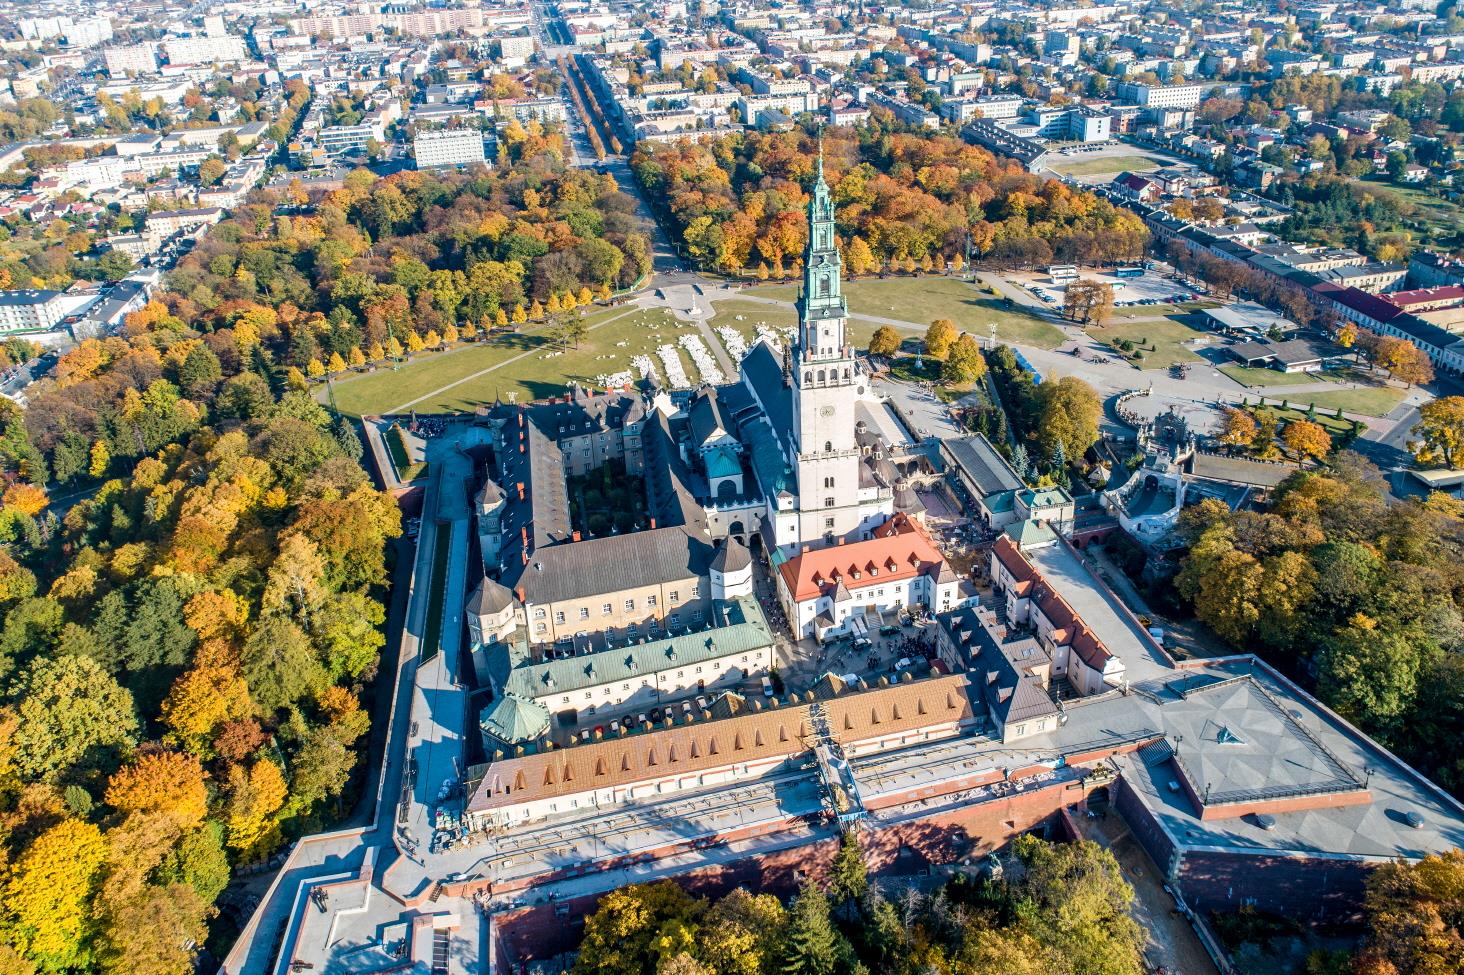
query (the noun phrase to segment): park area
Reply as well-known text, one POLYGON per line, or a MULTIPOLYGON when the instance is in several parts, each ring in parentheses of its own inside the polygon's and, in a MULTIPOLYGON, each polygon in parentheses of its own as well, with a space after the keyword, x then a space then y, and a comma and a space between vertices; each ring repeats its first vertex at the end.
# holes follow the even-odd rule
MULTIPOLYGON (((584 316, 587 333, 577 348, 562 350, 545 327, 502 335, 484 342, 469 344, 444 352, 419 354, 409 363, 335 381, 334 397, 340 411, 354 416, 415 410, 422 413, 469 411, 498 399, 526 402, 561 393, 572 381, 595 387, 599 378, 631 370, 631 360, 638 355, 650 356, 663 380, 664 367, 655 350, 662 344, 676 345, 679 332, 692 326, 677 322, 667 311, 630 306, 597 310, 584 316)), ((678 348, 674 352, 687 376, 694 378, 698 375, 686 352, 678 348)))
POLYGON ((1080 155, 1049 157, 1045 167, 1057 173, 1075 176, 1086 176, 1116 174, 1126 171, 1137 172, 1153 171, 1162 167, 1162 162, 1144 155, 1132 153, 1085 158, 1080 155))
POLYGON ((1111 347, 1117 355, 1122 356, 1140 369, 1166 369, 1177 364, 1203 361, 1194 349, 1210 344, 1212 336, 1208 333, 1192 328, 1175 318, 1161 318, 1149 320, 1124 322, 1118 321, 1099 327, 1089 327, 1087 333, 1090 337, 1111 347))
MULTIPOLYGON (((914 277, 869 278, 846 282, 843 288, 851 315, 892 320, 899 327, 922 330, 937 318, 949 318, 958 328, 984 339, 990 335, 990 325, 997 325, 997 341, 1052 349, 1064 341, 1061 330, 1045 319, 983 292, 970 284, 955 277, 914 277)), ((748 294, 792 302, 797 297, 797 286, 792 284, 759 285, 749 290, 748 294)), ((859 346, 865 345, 879 323, 855 319, 849 322, 850 341, 859 346)))

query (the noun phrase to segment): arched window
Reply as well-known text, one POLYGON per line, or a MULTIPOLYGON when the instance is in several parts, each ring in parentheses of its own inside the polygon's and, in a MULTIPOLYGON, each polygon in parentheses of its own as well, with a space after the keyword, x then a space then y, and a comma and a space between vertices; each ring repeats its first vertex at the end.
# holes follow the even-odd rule
POLYGON ((832 441, 826 441, 824 448, 825 452, 830 453, 833 451, 832 441))
POLYGON ((817 374, 817 381, 821 384, 825 383, 826 379, 826 374, 824 370, 819 370, 817 374))
POLYGON ((819 287, 819 293, 820 297, 827 297, 830 292, 830 283, 827 277, 820 278, 819 287))

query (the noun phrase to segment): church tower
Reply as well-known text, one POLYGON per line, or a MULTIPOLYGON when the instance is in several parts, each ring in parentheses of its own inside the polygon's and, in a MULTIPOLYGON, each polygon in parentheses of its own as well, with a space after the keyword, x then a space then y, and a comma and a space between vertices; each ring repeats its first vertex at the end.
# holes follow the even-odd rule
POLYGON ((855 407, 869 384, 846 341, 847 306, 841 291, 841 261, 837 244, 834 210, 824 172, 821 146, 809 212, 809 235, 804 257, 804 277, 798 306, 799 324, 792 365, 793 397, 800 540, 802 544, 829 543, 865 529, 867 499, 861 497, 861 456, 855 437, 855 407))

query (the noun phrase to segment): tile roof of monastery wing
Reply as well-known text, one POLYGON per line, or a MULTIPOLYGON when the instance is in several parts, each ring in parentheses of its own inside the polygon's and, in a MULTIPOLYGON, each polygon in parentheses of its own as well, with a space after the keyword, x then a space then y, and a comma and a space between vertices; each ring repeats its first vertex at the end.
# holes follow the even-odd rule
MULTIPOLYGON (((570 747, 501 759, 489 765, 466 810, 477 812, 607 788, 622 787, 667 776, 687 775, 735 764, 775 762, 812 748, 812 730, 807 703, 747 712, 725 719, 698 722, 570 747)), ((838 696, 822 703, 832 737, 844 744, 942 726, 956 726, 971 719, 973 712, 964 676, 946 676, 838 696)))

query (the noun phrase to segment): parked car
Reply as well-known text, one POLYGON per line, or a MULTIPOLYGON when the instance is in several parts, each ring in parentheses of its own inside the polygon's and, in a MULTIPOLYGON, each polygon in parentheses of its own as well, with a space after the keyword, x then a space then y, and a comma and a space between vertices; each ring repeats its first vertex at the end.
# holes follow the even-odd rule
POLYGON ((764 697, 774 697, 774 689, 770 677, 764 675, 761 679, 762 692, 764 697))

